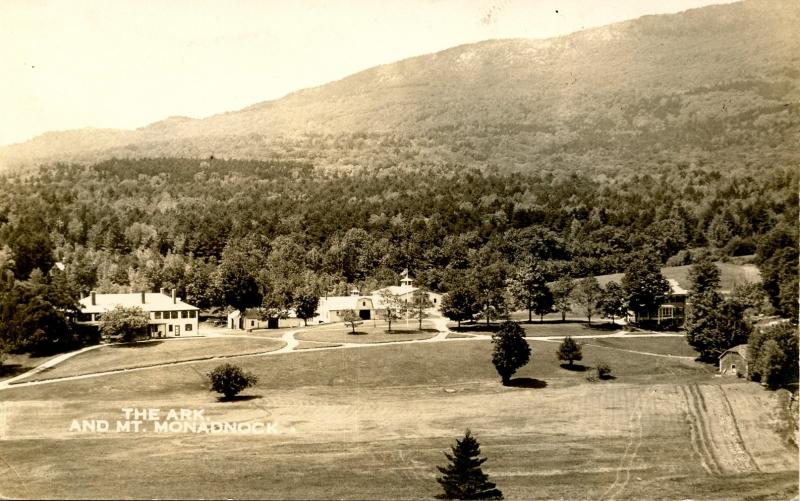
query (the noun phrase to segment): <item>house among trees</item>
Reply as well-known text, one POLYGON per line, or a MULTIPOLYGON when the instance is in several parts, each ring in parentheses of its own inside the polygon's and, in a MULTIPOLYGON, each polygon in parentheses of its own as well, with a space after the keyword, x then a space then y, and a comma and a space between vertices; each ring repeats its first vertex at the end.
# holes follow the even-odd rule
POLYGON ((683 325, 685 318, 685 312, 689 291, 680 286, 677 280, 669 278, 670 293, 667 302, 663 303, 655 310, 645 313, 640 316, 640 320, 649 321, 653 321, 660 325, 665 324, 670 324, 676 327, 683 325))
POLYGON ((748 377, 748 344, 742 344, 724 351, 719 358, 719 370, 722 375, 738 375, 742 377, 748 377))
MULTIPOLYGON (((407 269, 402 272, 399 286, 390 286, 373 291, 368 295, 362 295, 358 289, 354 288, 349 296, 328 296, 320 298, 318 309, 318 316, 313 319, 312 323, 328 323, 344 321, 344 315, 347 311, 354 310, 364 321, 382 317, 386 311, 383 295, 387 293, 396 296, 402 304, 412 304, 414 293, 421 290, 414 285, 414 280, 410 276, 407 269)), ((430 301, 436 309, 440 307, 442 294, 427 292, 430 301)))
POLYGON ((274 329, 286 327, 297 327, 303 324, 302 320, 297 318, 293 311, 289 311, 287 318, 271 317, 266 318, 263 314, 263 310, 259 308, 247 308, 243 315, 238 309, 231 312, 227 315, 227 328, 237 330, 245 330, 249 331, 257 329, 274 329))
MULTIPOLYGON (((391 286, 381 289, 372 292, 373 297, 380 296, 382 292, 386 291, 398 297, 398 299, 404 303, 412 303, 414 293, 420 289, 414 286, 414 281, 406 268, 401 274, 400 285, 398 286, 391 286)), ((433 304, 435 308, 439 308, 442 295, 440 294, 428 291, 429 300, 433 304)))
POLYGON ((149 335, 154 338, 188 336, 199 336, 199 321, 198 308, 184 302, 177 296, 174 288, 168 296, 162 288, 159 293, 100 294, 93 291, 79 301, 80 311, 78 318, 78 322, 94 325, 99 325, 105 312, 118 306, 122 306, 127 308, 138 307, 147 314, 149 321, 149 335))

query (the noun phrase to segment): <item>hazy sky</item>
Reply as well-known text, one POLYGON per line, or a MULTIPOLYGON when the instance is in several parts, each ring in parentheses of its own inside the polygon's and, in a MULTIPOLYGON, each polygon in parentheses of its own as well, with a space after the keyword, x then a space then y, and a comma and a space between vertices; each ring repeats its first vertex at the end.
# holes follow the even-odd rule
POLYGON ((164 2, 141 0, 0 0, 0 145, 22 141, 46 131, 86 127, 136 128, 173 115, 200 117, 241 108, 260 101, 278 98, 289 92, 335 80, 372 66, 479 40, 517 37, 546 38, 649 14, 675 12, 726 0, 470 0, 233 1, 171 0, 164 2))

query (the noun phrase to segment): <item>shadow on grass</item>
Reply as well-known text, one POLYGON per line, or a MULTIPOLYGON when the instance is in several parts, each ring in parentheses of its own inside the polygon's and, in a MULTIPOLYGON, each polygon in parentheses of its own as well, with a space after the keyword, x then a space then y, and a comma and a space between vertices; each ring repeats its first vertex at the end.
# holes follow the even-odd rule
POLYGON ((144 348, 149 348, 163 343, 165 341, 138 341, 140 342, 135 342, 116 344, 109 345, 109 347, 114 348, 137 348, 135 349, 144 348))
POLYGON ((368 335, 368 332, 357 331, 353 332, 354 331, 349 331, 348 330, 347 335, 356 336, 364 335, 368 335))
POLYGON ((28 369, 20 364, 15 364, 10 364, 0 365, 0 377, 12 377, 22 373, 28 369))
POLYGON ((506 386, 513 387, 526 388, 539 389, 547 387, 547 382, 533 378, 523 377, 511 379, 506 386))
POLYGON ((499 324, 491 324, 487 326, 485 323, 480 324, 471 324, 463 325, 459 327, 454 327, 450 329, 453 332, 462 332, 466 333, 479 332, 495 332, 499 330, 499 324))
POLYGON ((545 319, 541 322, 539 318, 534 318, 530 323, 527 319, 518 323, 528 325, 553 325, 578 324, 585 323, 585 321, 573 319, 567 319, 562 321, 561 319, 545 319))
POLYGON ((583 326, 587 329, 599 331, 615 331, 619 330, 623 327, 619 324, 606 322, 607 323, 603 323, 587 324, 583 326))
POLYGON ((217 401, 222 402, 250 401, 263 398, 263 395, 235 395, 237 396, 229 397, 221 396, 217 398, 217 401))
POLYGON ((583 365, 579 364, 560 364, 560 367, 566 370, 568 370, 576 372, 584 372, 588 370, 589 368, 583 365))

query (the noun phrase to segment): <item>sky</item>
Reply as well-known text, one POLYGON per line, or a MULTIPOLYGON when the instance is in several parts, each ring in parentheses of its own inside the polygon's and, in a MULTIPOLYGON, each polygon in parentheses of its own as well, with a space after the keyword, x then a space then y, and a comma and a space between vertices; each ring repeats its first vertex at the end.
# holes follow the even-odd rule
POLYGON ((47 131, 89 127, 134 129, 171 116, 203 117, 278 98, 298 89, 324 84, 370 67, 463 44, 498 38, 547 38, 650 14, 677 12, 727 0, 331 0, 327 1, 209 0, 1 0, 0 9, 0 145, 21 142, 47 131))

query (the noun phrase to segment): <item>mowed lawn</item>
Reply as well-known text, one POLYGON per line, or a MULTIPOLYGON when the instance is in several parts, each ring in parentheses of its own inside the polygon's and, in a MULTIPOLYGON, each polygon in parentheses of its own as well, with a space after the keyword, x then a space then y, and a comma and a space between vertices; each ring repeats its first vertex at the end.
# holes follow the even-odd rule
POLYGON ((649 353, 696 358, 700 355, 696 350, 689 345, 684 337, 657 337, 604 338, 596 338, 581 340, 580 342, 586 345, 615 348, 649 353))
POLYGON ((612 364, 616 380, 588 383, 585 372, 563 370, 554 356, 558 343, 530 340, 534 361, 516 374, 517 387, 503 387, 490 361, 491 342, 465 339, 436 343, 390 345, 242 358, 237 362, 260 377, 260 384, 244 393, 251 398, 220 403, 202 375, 216 364, 208 361, 0 391, 0 415, 5 417, 0 433, 4 461, 0 463, 0 496, 17 497, 371 499, 432 499, 439 491, 435 466, 445 464, 443 453, 469 427, 480 440, 486 471, 508 499, 739 499, 746 495, 771 499, 790 499, 797 491, 797 452, 775 431, 778 397, 755 384, 713 377, 713 367, 687 360, 636 354, 605 347, 584 346, 584 366, 591 367, 601 359, 612 364), (122 406, 202 409, 211 420, 272 422, 275 435, 201 435, 182 433, 72 433, 67 430, 72 419, 120 419, 122 406))
POLYGON ((333 343, 380 343, 428 339, 438 334, 431 321, 423 321, 423 329, 419 330, 417 321, 406 323, 405 321, 393 322, 392 331, 389 333, 386 323, 381 321, 375 324, 371 321, 365 321, 362 325, 355 327, 355 335, 352 328, 340 325, 316 327, 296 333, 295 339, 305 341, 313 341, 333 343))
POLYGON ((49 379, 123 369, 144 367, 166 363, 267 352, 279 349, 286 344, 279 340, 259 338, 204 338, 188 339, 162 340, 128 344, 108 345, 75 356, 56 366, 43 371, 23 380, 30 381, 49 379))

